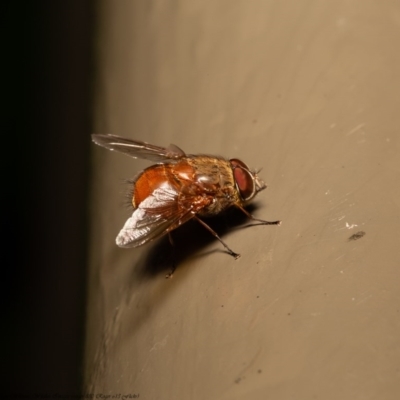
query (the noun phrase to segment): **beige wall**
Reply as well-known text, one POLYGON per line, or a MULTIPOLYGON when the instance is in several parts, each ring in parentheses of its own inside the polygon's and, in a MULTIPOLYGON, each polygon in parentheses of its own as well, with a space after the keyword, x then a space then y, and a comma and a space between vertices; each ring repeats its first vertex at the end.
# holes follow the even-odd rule
POLYGON ((114 238, 131 212, 124 207, 125 178, 131 178, 148 163, 93 147, 95 174, 93 184, 91 254, 85 375, 88 393, 139 394, 142 399, 397 399, 400 395, 400 53, 400 3, 395 1, 265 1, 121 1, 103 1, 99 8, 95 120, 96 132, 117 134, 161 145, 175 143, 189 153, 205 153, 239 157, 254 167, 263 167, 261 175, 270 187, 258 195, 253 212, 259 218, 283 220, 282 227, 264 226, 235 230, 241 220, 230 214, 210 223, 242 258, 236 261, 223 252, 221 245, 194 223, 175 233, 179 265, 172 280, 164 280, 169 252, 167 241, 154 242, 138 249, 125 250, 115 247, 114 238), (356 241, 348 238, 360 230, 367 234, 356 241))

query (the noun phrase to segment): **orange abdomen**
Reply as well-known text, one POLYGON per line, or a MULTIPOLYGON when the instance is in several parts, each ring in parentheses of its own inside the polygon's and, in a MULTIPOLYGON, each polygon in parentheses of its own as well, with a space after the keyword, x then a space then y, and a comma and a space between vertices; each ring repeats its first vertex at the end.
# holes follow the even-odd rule
POLYGON ((141 202, 152 194, 157 189, 163 186, 168 186, 174 188, 178 193, 184 183, 193 179, 194 173, 194 169, 184 160, 183 160, 175 164, 164 164, 154 165, 144 170, 137 178, 134 183, 132 202, 134 208, 137 208, 141 202))

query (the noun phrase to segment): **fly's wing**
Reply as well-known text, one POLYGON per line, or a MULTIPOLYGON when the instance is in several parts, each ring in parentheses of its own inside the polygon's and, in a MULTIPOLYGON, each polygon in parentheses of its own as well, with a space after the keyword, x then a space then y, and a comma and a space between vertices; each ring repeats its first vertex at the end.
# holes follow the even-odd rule
POLYGON ((172 144, 166 148, 153 145, 144 142, 128 139, 114 135, 93 134, 92 137, 93 142, 98 145, 106 148, 112 151, 117 151, 135 158, 139 158, 146 159, 162 163, 162 162, 178 160, 185 156, 185 153, 178 147, 172 144))
POLYGON ((199 211, 208 205, 212 202, 212 197, 206 197, 192 194, 186 195, 177 192, 174 187, 167 185, 157 189, 138 206, 122 228, 116 239, 116 244, 120 247, 138 247, 152 240, 162 236, 190 219, 199 211))

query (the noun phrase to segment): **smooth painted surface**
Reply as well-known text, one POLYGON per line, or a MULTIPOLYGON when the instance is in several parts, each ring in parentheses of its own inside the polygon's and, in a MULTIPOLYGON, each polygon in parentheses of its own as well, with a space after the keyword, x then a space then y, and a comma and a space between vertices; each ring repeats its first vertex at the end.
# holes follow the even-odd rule
POLYGON ((259 218, 284 221, 281 227, 265 226, 237 229, 247 221, 234 212, 209 222, 241 257, 235 262, 202 227, 190 223, 175 233, 179 265, 172 280, 164 280, 171 254, 167 239, 132 250, 116 248, 114 239, 131 212, 125 205, 124 194, 130 188, 121 182, 150 164, 99 148, 92 149, 94 166, 91 254, 85 375, 88 393, 140 395, 142 399, 313 399, 397 399, 400 394, 400 81, 400 3, 393 1, 235 1, 199 2, 186 0, 161 2, 103 1, 99 10, 97 98, 95 113, 96 132, 117 134, 166 146, 173 142, 189 153, 204 153, 238 157, 254 167, 263 168, 260 174, 269 188, 258 195, 252 212, 259 218))

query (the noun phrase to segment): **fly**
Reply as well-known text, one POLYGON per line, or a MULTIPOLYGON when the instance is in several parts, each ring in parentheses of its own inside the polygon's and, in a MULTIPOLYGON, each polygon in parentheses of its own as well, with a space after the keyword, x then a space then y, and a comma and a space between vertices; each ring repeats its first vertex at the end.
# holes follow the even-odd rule
MULTIPOLYGON (((117 236, 116 243, 120 248, 137 247, 165 235, 191 219, 195 219, 220 241, 230 255, 236 259, 241 256, 229 247, 210 226, 203 221, 201 217, 215 216, 232 206, 237 207, 249 218, 265 225, 280 225, 281 221, 265 221, 254 217, 243 207, 250 201, 262 190, 266 188, 265 184, 258 176, 256 172, 252 170, 241 160, 234 158, 229 160, 221 157, 205 155, 188 155, 177 146, 160 147, 143 142, 112 135, 93 134, 92 138, 95 143, 110 150, 120 152, 135 158, 140 158, 150 160, 157 163, 140 172, 133 182, 132 200, 133 212, 117 236)), ((175 267, 166 277, 171 277, 175 267)))

